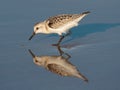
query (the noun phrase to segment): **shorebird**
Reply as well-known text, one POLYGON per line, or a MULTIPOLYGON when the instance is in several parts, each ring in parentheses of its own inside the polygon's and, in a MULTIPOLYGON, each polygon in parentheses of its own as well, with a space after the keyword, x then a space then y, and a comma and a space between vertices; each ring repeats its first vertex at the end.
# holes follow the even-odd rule
POLYGON ((79 21, 89 13, 91 12, 88 11, 86 12, 84 12, 80 14, 63 14, 50 17, 46 20, 42 22, 40 22, 34 25, 34 30, 32 34, 29 39, 30 41, 33 37, 33 36, 39 33, 48 34, 56 33, 57 34, 61 37, 60 38, 57 44, 52 44, 55 45, 59 45, 63 39, 64 38, 69 35, 70 35, 70 29, 76 26, 78 26, 79 21))
POLYGON ((87 82, 88 82, 88 80, 85 76, 81 74, 73 64, 68 61, 69 57, 68 55, 68 57, 58 56, 36 56, 30 49, 29 52, 32 56, 33 58, 33 62, 37 65, 43 67, 48 70, 56 74, 63 76, 70 76, 79 78, 87 82))

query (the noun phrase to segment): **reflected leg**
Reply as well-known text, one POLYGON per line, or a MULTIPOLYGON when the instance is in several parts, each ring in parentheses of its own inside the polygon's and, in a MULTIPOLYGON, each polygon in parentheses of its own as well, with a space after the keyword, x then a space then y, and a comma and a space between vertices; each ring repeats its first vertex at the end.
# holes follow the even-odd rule
POLYGON ((72 57, 67 53, 64 52, 61 48, 61 46, 57 45, 59 46, 56 46, 60 54, 60 56, 66 55, 63 57, 66 58, 67 60, 72 57))

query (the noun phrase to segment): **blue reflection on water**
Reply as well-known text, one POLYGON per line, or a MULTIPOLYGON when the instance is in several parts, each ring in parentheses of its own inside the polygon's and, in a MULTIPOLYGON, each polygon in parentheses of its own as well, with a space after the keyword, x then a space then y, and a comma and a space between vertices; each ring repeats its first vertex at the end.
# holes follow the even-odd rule
MULTIPOLYGON (((120 26, 120 23, 94 23, 90 24, 86 24, 80 25, 77 27, 72 28, 71 31, 72 32, 69 39, 63 42, 68 42, 75 39, 79 38, 84 37, 87 35, 94 33, 101 32, 106 32, 104 31, 111 29, 109 28, 113 28, 119 26, 120 26)), ((56 34, 50 34, 52 35, 48 35, 48 37, 57 36, 56 34)))

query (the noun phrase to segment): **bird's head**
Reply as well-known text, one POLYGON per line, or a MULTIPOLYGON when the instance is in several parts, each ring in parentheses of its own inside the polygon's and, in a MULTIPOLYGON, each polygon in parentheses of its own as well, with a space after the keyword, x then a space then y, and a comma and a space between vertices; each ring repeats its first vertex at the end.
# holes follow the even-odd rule
POLYGON ((37 57, 33 58, 33 62, 37 65, 39 66, 43 66, 44 68, 45 64, 45 61, 40 57, 35 56, 37 57))
POLYGON ((40 57, 41 56, 36 56, 30 49, 28 50, 32 57, 33 57, 33 61, 36 65, 40 66, 44 66, 46 61, 42 56, 40 57))
POLYGON ((34 25, 34 30, 32 34, 29 39, 30 41, 33 37, 34 36, 39 33, 43 33, 44 32, 44 28, 45 26, 43 22, 41 22, 34 25))

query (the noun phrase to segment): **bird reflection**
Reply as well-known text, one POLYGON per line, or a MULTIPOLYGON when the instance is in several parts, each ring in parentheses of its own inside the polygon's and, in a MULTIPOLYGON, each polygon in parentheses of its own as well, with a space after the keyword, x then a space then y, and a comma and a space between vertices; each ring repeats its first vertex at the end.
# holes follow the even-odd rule
POLYGON ((49 56, 45 55, 47 56, 36 56, 29 48, 29 53, 31 54, 33 58, 33 62, 37 65, 43 67, 48 70, 59 75, 64 76, 70 76, 79 78, 87 82, 88 82, 88 80, 85 76, 81 74, 77 68, 70 62, 68 61, 71 56, 63 51, 61 50, 60 46, 56 46, 58 50, 60 55, 55 55, 49 56))

